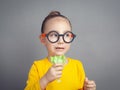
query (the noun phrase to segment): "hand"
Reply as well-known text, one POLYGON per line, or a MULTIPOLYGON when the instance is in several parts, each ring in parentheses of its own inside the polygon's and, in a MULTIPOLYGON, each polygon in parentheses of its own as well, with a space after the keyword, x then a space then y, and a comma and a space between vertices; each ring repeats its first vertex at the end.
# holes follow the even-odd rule
POLYGON ((94 81, 92 80, 88 80, 87 76, 85 79, 84 86, 84 90, 96 90, 96 85, 94 81))
POLYGON ((61 77, 62 76, 63 64, 53 64, 53 66, 49 68, 49 69, 45 75, 44 77, 45 77, 48 83, 52 81, 61 77))

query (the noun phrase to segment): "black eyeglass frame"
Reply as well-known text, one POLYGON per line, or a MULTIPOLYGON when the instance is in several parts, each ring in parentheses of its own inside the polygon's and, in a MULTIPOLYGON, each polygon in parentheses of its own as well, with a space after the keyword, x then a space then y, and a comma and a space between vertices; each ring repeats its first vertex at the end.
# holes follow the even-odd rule
POLYGON ((47 34, 44 35, 47 37, 47 38, 49 42, 54 43, 58 42, 58 41, 60 37, 61 35, 63 40, 65 43, 70 43, 75 39, 76 35, 70 31, 65 32, 64 34, 60 34, 56 31, 51 31, 47 34), (52 42, 49 38, 49 34, 53 32, 56 32, 54 33, 58 34, 58 39, 56 41, 52 42), (73 35, 73 39, 69 42, 66 42, 64 38, 64 37, 66 33, 71 33, 73 35))

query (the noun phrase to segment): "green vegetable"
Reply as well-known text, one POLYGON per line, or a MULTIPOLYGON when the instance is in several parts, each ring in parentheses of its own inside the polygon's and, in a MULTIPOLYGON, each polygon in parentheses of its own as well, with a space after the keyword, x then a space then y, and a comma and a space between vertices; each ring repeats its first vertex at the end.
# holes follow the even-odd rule
POLYGON ((55 64, 64 64, 65 62, 65 56, 63 55, 61 56, 56 56, 50 57, 52 63, 55 64))

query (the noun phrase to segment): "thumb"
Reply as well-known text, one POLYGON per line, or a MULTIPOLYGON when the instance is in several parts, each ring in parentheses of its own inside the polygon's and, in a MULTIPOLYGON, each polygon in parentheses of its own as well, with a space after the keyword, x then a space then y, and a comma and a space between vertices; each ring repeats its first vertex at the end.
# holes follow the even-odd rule
POLYGON ((86 77, 85 80, 86 84, 88 81, 88 77, 86 77))

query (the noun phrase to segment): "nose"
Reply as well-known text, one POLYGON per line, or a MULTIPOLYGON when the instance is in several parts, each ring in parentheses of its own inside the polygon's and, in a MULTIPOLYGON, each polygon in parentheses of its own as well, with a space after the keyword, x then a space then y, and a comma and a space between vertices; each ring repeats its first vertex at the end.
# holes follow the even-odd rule
POLYGON ((60 36, 59 37, 58 43, 62 44, 63 42, 64 44, 63 37, 62 35, 60 36))

